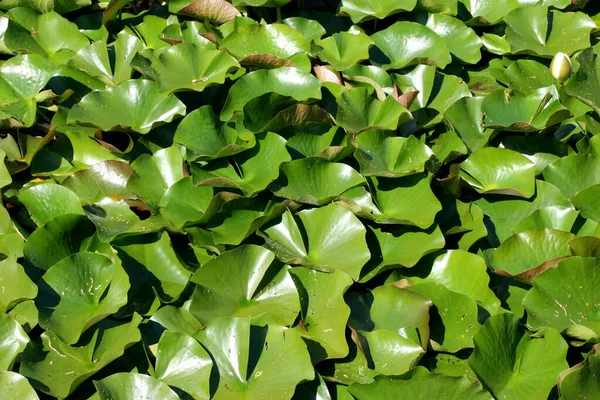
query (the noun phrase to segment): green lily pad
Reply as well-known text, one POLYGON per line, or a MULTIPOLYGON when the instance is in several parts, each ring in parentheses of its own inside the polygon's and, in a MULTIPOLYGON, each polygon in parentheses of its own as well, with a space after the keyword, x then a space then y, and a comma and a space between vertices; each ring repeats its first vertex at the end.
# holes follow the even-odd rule
POLYGON ((132 131, 147 134, 152 128, 171 121, 175 118, 185 114, 185 105, 175 97, 160 93, 158 84, 151 81, 140 79, 124 81, 114 87, 92 92, 84 97, 80 102, 73 107, 69 113, 68 120, 69 124, 97 127, 105 131, 118 130, 132 131))
POLYGON ((600 184, 596 184, 586 189, 582 190, 571 199, 572 204, 578 209, 583 217, 592 219, 597 222, 600 222, 600 184))
POLYGON ((87 252, 80 252, 72 255, 62 260, 49 269, 42 278, 36 302, 40 315, 39 325, 52 332, 64 342, 70 344, 77 342, 81 334, 97 322, 114 313, 127 303, 126 293, 129 288, 129 284, 127 275, 121 266, 103 255, 87 252))
POLYGON ((383 19, 397 13, 404 11, 410 11, 414 9, 417 3, 417 0, 402 0, 398 1, 382 0, 373 1, 357 0, 343 0, 339 11, 341 15, 348 16, 352 19, 352 22, 357 23, 366 20, 375 18, 379 19, 383 19))
POLYGON ((178 400, 179 398, 175 392, 165 383, 157 379, 147 375, 132 373, 117 373, 108 377, 98 381, 93 381, 98 393, 99 400, 108 400, 118 398, 125 398, 133 400, 140 400, 152 397, 158 397, 165 400, 178 400))
POLYGON ((329 64, 339 71, 344 70, 357 64, 361 61, 369 58, 369 48, 373 45, 373 41, 363 32, 357 29, 353 29, 346 32, 341 32, 315 42, 318 49, 317 54, 322 61, 329 64))
POLYGON ((549 165, 543 172, 544 179, 557 187, 565 197, 570 198, 582 191, 592 187, 600 182, 600 157, 592 154, 577 154, 572 156, 563 157, 549 165))
POLYGON ((297 384, 303 381, 314 379, 315 374, 305 345, 299 333, 291 329, 272 324, 259 324, 251 326, 249 318, 219 318, 211 321, 204 330, 198 332, 195 336, 211 355, 220 374, 220 380, 212 399, 238 399, 257 400, 266 397, 276 400, 290 399, 297 384), (224 337, 230 338, 227 342, 223 342, 224 337))
POLYGON ((370 37, 375 44, 389 60, 381 62, 381 66, 385 69, 398 69, 419 63, 422 59, 443 68, 451 62, 450 53, 444 39, 439 36, 433 31, 427 27, 413 22, 402 21, 397 22, 386 29, 377 32, 370 37))
POLYGON ((275 255, 267 249, 253 245, 246 245, 222 254, 214 260, 208 262, 194 273, 192 280, 196 285, 189 311, 204 325, 219 317, 234 317, 257 316, 265 312, 276 322, 282 325, 288 326, 293 324, 300 309, 298 293, 289 272, 289 267, 274 261, 275 255))
POLYGON ((484 194, 502 194, 530 198, 535 193, 535 164, 530 161, 525 157, 518 153, 510 150, 490 147, 479 150, 471 154, 467 160, 460 164, 461 170, 461 177, 477 191, 484 194))
POLYGON ((482 104, 486 97, 463 97, 448 108, 444 114, 444 118, 449 122, 468 148, 473 151, 477 151, 485 146, 493 132, 493 129, 485 128, 482 122, 484 115, 482 108, 482 104))
POLYGON ((283 67, 275 69, 266 69, 254 71, 245 75, 234 83, 229 92, 224 106, 220 116, 222 121, 230 121, 234 115, 242 113, 245 106, 252 100, 265 94, 274 93, 280 96, 290 97, 300 102, 315 99, 321 99, 321 84, 316 77, 297 68, 289 67, 283 67))
POLYGON ((573 257, 560 262, 556 268, 549 269, 534 279, 532 288, 522 301, 528 316, 528 324, 535 329, 546 326, 562 331, 580 326, 586 328, 583 334, 577 334, 575 329, 569 334, 584 340, 598 337, 600 333, 600 303, 596 289, 598 285, 599 276, 597 272, 598 264, 596 259, 573 257))
POLYGON ((38 292, 38 288, 27 275, 21 265, 17 263, 17 259, 13 256, 0 261, 0 312, 7 312, 22 301, 35 298, 38 292))
POLYGON ((32 380, 32 386, 41 391, 57 397, 66 397, 76 389, 80 384, 113 361, 122 356, 126 348, 140 341, 141 337, 138 327, 143 319, 138 315, 134 315, 131 322, 121 323, 110 320, 104 320, 86 332, 76 346, 69 346, 63 342, 51 332, 47 331, 28 347, 23 355, 19 373, 32 380))
POLYGON ((248 137, 240 136, 235 126, 221 123, 216 116, 211 106, 206 105, 188 114, 181 122, 175 131, 174 142, 178 143, 185 146, 188 160, 192 161, 227 157, 236 154, 253 147, 256 143, 254 135, 248 137))
POLYGON ((39 400, 38 396, 25 377, 17 373, 8 371, 0 371, 0 396, 17 399, 28 400, 39 400))
POLYGON ((481 58, 481 54, 480 50, 482 43, 480 39, 475 32, 464 24, 461 20, 442 13, 431 13, 428 18, 426 26, 445 40, 450 53, 465 63, 472 64, 476 64, 481 58))
POLYGON ((49 61, 41 56, 40 55, 20 55, 3 62, 0 66, 0 112, 10 117, 14 117, 26 127, 32 126, 35 123, 37 102, 36 97, 40 91, 44 88, 49 80, 57 71, 57 67, 49 61))
POLYGON ((367 130, 375 129, 390 130, 396 130, 398 125, 412 119, 412 114, 395 99, 391 96, 387 96, 383 101, 378 100, 371 96, 369 92, 366 88, 355 88, 342 92, 340 97, 336 99, 338 106, 336 117, 337 123, 349 133, 358 133, 367 130))
POLYGON ((79 198, 71 191, 65 187, 53 184, 40 184, 20 191, 19 196, 19 200, 26 206, 33 221, 39 226, 43 226, 49 221, 57 217, 68 214, 83 214, 83 210, 79 198))
POLYGON ((242 14, 230 3, 224 0, 178 0, 169 2, 169 12, 202 19, 205 19, 218 24, 224 23, 233 19, 242 14))
POLYGON ((349 391, 353 397, 359 400, 382 400, 392 398, 401 393, 408 398, 442 398, 450 400, 485 400, 492 399, 491 395, 469 381, 463 377, 453 377, 437 373, 430 373, 426 368, 418 366, 402 375, 398 376, 389 377, 381 375, 376 377, 373 383, 365 384, 354 383, 350 386, 349 391))
POLYGON ((297 214, 299 221, 288 211, 283 214, 281 222, 264 230, 260 233, 265 239, 267 244, 284 263, 299 264, 327 272, 335 270, 340 270, 357 280, 361 269, 370 257, 365 237, 366 229, 352 213, 339 206, 333 204, 325 207, 302 211, 297 214))
POLYGON ((283 180, 279 180, 274 183, 274 195, 287 198, 304 203, 318 205, 322 205, 331 201, 334 197, 339 195, 350 188, 364 184, 364 179, 358 172, 348 165, 340 163, 333 163, 318 157, 295 160, 289 163, 282 168, 283 180))
POLYGON ((178 333, 166 331, 162 335, 159 341, 155 372, 157 378, 170 386, 176 387, 183 390, 196 400, 206 399, 210 398, 209 382, 211 371, 213 364, 209 355, 199 343, 191 337, 182 333, 178 333))
POLYGON ((469 360, 469 365, 477 375, 484 385, 497 398, 517 398, 546 399, 557 380, 559 373, 568 367, 566 356, 568 346, 558 331, 551 328, 545 328, 534 334, 525 333, 519 325, 519 317, 509 313, 504 313, 489 318, 474 339, 475 348, 469 360), (544 362, 540 363, 543 358, 544 362))
POLYGON ((600 108, 597 104, 600 104, 600 98, 596 89, 600 88, 600 60, 593 49, 586 49, 579 54, 577 61, 579 64, 579 68, 565 86, 567 93, 575 97, 598 112, 600 108))
POLYGON ((351 310, 344 301, 343 295, 353 282, 351 278, 342 272, 337 270, 332 273, 320 272, 313 269, 302 267, 295 267, 289 271, 297 286, 302 307, 301 314, 302 324, 298 324, 294 329, 305 339, 313 364, 326 359, 332 359, 345 357, 349 351, 345 336, 345 330, 351 310))
POLYGON ((26 347, 30 340, 29 338, 17 321, 13 320, 10 316, 0 312, 0 371, 10 371, 13 367, 16 358, 26 347))
POLYGON ((478 19, 485 24, 496 24, 504 17, 513 10, 519 8, 520 4, 519 0, 475 0, 458 0, 463 4, 473 17, 478 19))
POLYGON ((564 399, 591 398, 600 396, 600 385, 596 377, 600 368, 598 355, 600 351, 600 345, 596 344, 586 356, 584 361, 563 372, 559 378, 559 390, 564 399))
POLYGON ((572 54, 577 51, 582 50, 590 46, 590 33, 596 29, 596 24, 586 14, 579 12, 563 12, 556 10, 549 11, 547 6, 536 6, 532 7, 520 7, 510 12, 504 19, 507 25, 506 32, 506 39, 509 44, 513 53, 523 53, 543 56, 551 58, 558 52, 572 54))

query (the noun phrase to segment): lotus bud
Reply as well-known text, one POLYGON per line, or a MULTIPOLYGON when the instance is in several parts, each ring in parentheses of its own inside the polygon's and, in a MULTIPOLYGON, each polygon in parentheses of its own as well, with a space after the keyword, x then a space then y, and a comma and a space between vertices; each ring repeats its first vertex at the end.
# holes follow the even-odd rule
POLYGON ((562 83, 566 81, 570 75, 572 70, 571 60, 567 54, 559 52, 554 57, 551 63, 550 68, 551 75, 560 83, 562 83))

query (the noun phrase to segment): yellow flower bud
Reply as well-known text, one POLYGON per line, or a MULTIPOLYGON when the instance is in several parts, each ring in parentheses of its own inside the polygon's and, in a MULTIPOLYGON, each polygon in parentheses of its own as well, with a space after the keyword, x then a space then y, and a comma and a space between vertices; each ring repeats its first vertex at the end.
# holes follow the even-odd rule
POLYGON ((572 69, 571 61, 568 55, 559 51, 554 57, 551 63, 550 68, 551 75, 560 83, 565 82, 569 77, 571 73, 572 69))

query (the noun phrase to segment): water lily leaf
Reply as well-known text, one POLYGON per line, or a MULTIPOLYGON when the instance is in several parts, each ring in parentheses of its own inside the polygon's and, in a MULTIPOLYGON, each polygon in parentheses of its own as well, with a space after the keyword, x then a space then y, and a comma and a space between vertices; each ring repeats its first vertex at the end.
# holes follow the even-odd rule
POLYGON ((197 184, 216 187, 224 187, 240 189, 247 196, 252 196, 266 189, 268 185, 278 177, 280 172, 279 168, 281 164, 292 160, 286 148, 286 141, 279 135, 269 132, 257 136, 256 145, 251 149, 226 160, 221 159, 208 164, 200 168, 192 168, 192 174, 197 184))
POLYGON ((159 341, 155 372, 157 378, 170 386, 176 387, 183 390, 190 395, 196 400, 206 399, 210 398, 209 382, 211 371, 213 364, 209 355, 199 343, 191 337, 182 333, 178 333, 166 331, 162 335, 159 341))
POLYGON ((47 13, 53 11, 59 14, 63 14, 72 11, 91 5, 91 0, 46 0, 42 1, 20 0, 6 0, 2 2, 2 9, 10 9, 19 7, 30 8, 41 13, 47 13))
POLYGON ((565 197, 570 198, 582 191, 592 187, 600 182, 600 157, 592 154, 577 154, 572 156, 563 157, 549 165, 543 172, 544 179, 557 187, 565 197))
POLYGON ((292 0, 233 0, 233 4, 236 6, 241 6, 262 7, 281 7, 289 3, 292 0))
POLYGON ((400 375, 408 371, 420 358, 425 352, 421 346, 397 333, 386 330, 375 330, 371 332, 366 332, 360 331, 359 334, 366 344, 363 348, 372 362, 374 371, 383 375, 400 375))
POLYGON ((47 270, 58 262, 72 254, 82 251, 94 251, 96 247, 95 238, 95 227, 85 216, 76 214, 65 214, 51 220, 43 226, 34 231, 29 237, 23 250, 25 259, 25 265, 33 266, 42 270, 47 270))
POLYGON ((441 204, 432 192, 430 187, 431 175, 423 173, 399 178, 370 178, 374 202, 378 208, 372 215, 373 219, 379 223, 386 224, 403 224, 416 226, 422 229, 430 227, 433 223, 436 215, 441 209, 441 204))
POLYGON ((0 371, 10 371, 12 368, 16 357, 23 351, 30 340, 17 321, 14 320, 6 314, 0 312, 0 371))
POLYGON ((435 225, 424 231, 408 226, 402 227, 398 229, 392 229, 370 228, 377 240, 377 245, 370 245, 370 249, 372 257, 369 263, 365 266, 361 272, 361 282, 364 282, 385 271, 400 266, 407 268, 414 267, 422 257, 428 254, 444 247, 445 243, 444 237, 439 227, 435 225))
POLYGON ((10 10, 7 14, 10 19, 8 28, 4 34, 3 41, 7 48, 16 51, 38 54, 47 57, 53 62, 63 64, 82 48, 89 45, 89 39, 79 31, 77 25, 53 11, 41 14, 29 8, 21 7, 10 10), (43 33, 38 36, 38 32, 43 33))
POLYGON ((132 373, 117 373, 98 381, 93 381, 98 393, 99 400, 108 400, 116 398, 125 398, 135 400, 140 400, 154 396, 166 400, 175 400, 179 399, 176 393, 165 383, 157 379, 147 375, 132 373))
POLYGON ((578 192, 571 200, 572 204, 579 210, 581 215, 586 218, 589 218, 597 222, 600 222, 600 183, 578 192))
POLYGON ((300 102, 312 99, 321 99, 321 84, 316 77, 293 67, 283 67, 275 69, 265 69, 254 71, 244 76, 235 82, 229 91, 227 98, 220 117, 222 121, 229 121, 235 114, 242 113, 245 105, 252 100, 263 95, 270 93, 275 93, 281 96, 285 96, 290 97, 300 102))
POLYGON ((506 70, 505 73, 509 81, 510 88, 526 93, 542 88, 551 86, 555 82, 548 67, 538 61, 522 59, 514 61, 506 70))
POLYGON ((95 323, 115 312, 128 301, 126 296, 129 284, 127 275, 121 266, 103 255, 87 252, 81 252, 72 255, 62 260, 49 269, 44 275, 40 284, 36 304, 40 314, 39 324, 43 328, 52 332, 64 342, 70 344, 76 343, 81 334, 95 323))
POLYGON ((600 88, 600 60, 595 53, 593 49, 586 49, 580 53, 577 59, 579 64, 579 68, 565 86, 566 92, 570 95, 574 96, 582 102, 591 107, 598 113, 600 109, 598 105, 600 103, 600 98, 596 89, 600 88))
POLYGON ((121 32, 118 36, 116 40, 109 45, 102 41, 96 41, 91 44, 79 50, 76 55, 69 60, 68 64, 80 70, 110 86, 116 85, 131 78, 133 71, 131 66, 131 62, 137 52, 143 49, 143 44, 138 38, 125 32, 121 32), (115 60, 111 66, 111 58, 115 60))
POLYGON ((19 199, 26 207, 33 221, 39 226, 43 226, 49 221, 59 216, 67 214, 83 214, 83 210, 79 198, 72 192, 68 189, 62 186, 53 184, 40 184, 20 191, 19 195, 19 199))
MULTIPOLYGON (((436 258, 429 274, 423 281, 433 282, 444 285, 447 288, 455 292, 463 294, 475 300, 477 304, 485 309, 492 315, 497 314, 504 311, 500 307, 500 300, 497 298, 489 287, 489 277, 487 274, 487 267, 484 259, 474 254, 461 250, 449 250, 448 252, 436 258)), ((409 278, 410 281, 415 283, 423 280, 416 278, 409 278)))
POLYGON ((17 373, 8 371, 0 371, 0 396, 8 398, 12 398, 26 400, 39 400, 38 396, 25 377, 17 373))
POLYGON ((426 368, 418 366, 402 375, 390 377, 381 375, 376 377, 373 383, 363 384, 356 383, 352 384, 348 390, 357 400, 380 400, 392 398, 400 393, 409 398, 442 398, 450 400, 487 400, 492 399, 491 395, 472 383, 467 379, 463 377, 452 377, 442 374, 429 372, 426 368))
POLYGON ((484 127, 483 122, 484 114, 482 110, 482 103, 486 97, 463 97, 457 101, 446 110, 444 117, 454 128, 456 132, 471 151, 476 151, 484 147, 487 143, 494 130, 484 127))
POLYGON ((430 332, 431 341, 433 346, 450 352, 455 352, 462 349, 473 347, 473 336, 479 331, 480 325, 478 321, 478 312, 477 303, 469 297, 463 294, 449 290, 443 284, 425 281, 408 287, 408 289, 421 295, 431 300, 436 308, 439 316, 437 320, 432 320, 430 324, 431 334, 430 332))
POLYGON ((398 69, 423 62, 432 63, 444 69, 451 61, 451 56, 445 41, 428 27, 412 22, 403 21, 397 22, 386 29, 377 32, 370 37, 375 44, 383 53, 388 59, 388 62, 381 62, 383 69, 398 69))
POLYGON ((364 178, 355 170, 346 164, 338 163, 333 163, 318 157, 295 160, 289 163, 282 168, 284 179, 276 181, 274 195, 287 198, 300 202, 315 205, 322 205, 328 203, 336 196, 353 187, 364 184, 364 178))
POLYGON ((502 270, 512 275, 516 275, 537 267, 550 260, 571 255, 568 244, 575 236, 568 232, 549 229, 537 229, 528 231, 512 236, 502 243, 493 253, 490 262, 491 267, 495 271, 502 270))
POLYGON ((481 106, 484 113, 484 126, 490 128, 521 132, 529 132, 538 131, 556 124, 572 116, 569 110, 561 104, 555 86, 534 91, 526 95, 517 91, 499 90, 492 93, 484 99, 481 106))
POLYGON ((0 112, 9 117, 15 118, 26 127, 32 126, 35 123, 37 102, 36 97, 40 91, 44 88, 49 80, 57 71, 57 67, 53 64, 41 56, 40 55, 22 55, 16 56, 0 64, 0 112))
POLYGON ((191 161, 198 160, 205 160, 226 157, 239 153, 254 146, 256 142, 253 134, 248 137, 240 135, 234 124, 224 124, 219 121, 210 105, 206 105, 188 114, 180 123, 175 131, 174 142, 178 143, 186 147, 187 159, 191 161))
POLYGON ((212 356, 220 375, 220 380, 213 399, 239 399, 258 400, 266 396, 271 399, 282 400, 291 398, 297 384, 305 380, 313 380, 315 375, 306 347, 299 333, 292 329, 272 324, 260 324, 250 326, 250 318, 220 318, 211 321, 204 330, 198 332, 195 336, 212 356), (231 338, 225 343, 221 340, 225 337, 231 338), (237 358, 230 355, 236 354, 237 358))
POLYGON ((349 351, 345 336, 345 330, 351 310, 344 301, 343 295, 353 282, 351 278, 344 273, 336 270, 332 273, 321 272, 313 269, 302 267, 295 267, 289 271, 297 286, 302 307, 301 316, 302 323, 294 328, 304 339, 307 345, 313 365, 325 359, 332 359, 345 357, 349 351))
POLYGON ((560 262, 556 268, 550 268, 534 279, 532 288, 522 301, 528 316, 528 324, 535 329, 546 326, 562 331, 568 328, 575 328, 579 326, 587 328, 584 337, 569 331, 569 335, 585 340, 600 336, 600 315, 598 311, 600 304, 597 292, 600 276, 597 272, 598 266, 597 259, 589 258, 571 257, 560 262))
POLYGON ((484 1, 476 0, 460 0, 471 14, 475 18, 479 18, 479 20, 485 24, 496 24, 505 16, 513 10, 520 7, 520 0, 482 0, 484 1))
POLYGON ((191 273, 185 269, 175 254, 168 234, 164 233, 157 235, 136 235, 112 242, 118 252, 131 283, 131 287, 127 295, 129 302, 128 307, 145 307, 157 297, 162 301, 168 303, 178 299, 188 283, 191 273))
POLYGON ((506 32, 506 39, 509 44, 513 53, 518 53, 522 52, 551 58, 558 52, 572 54, 577 51, 582 50, 590 46, 590 32, 596 29, 596 24, 586 14, 579 12, 563 12, 556 10, 549 11, 547 6, 536 6, 532 7, 520 7, 510 12, 504 19, 507 25, 506 32))
POLYGON ((7 315, 19 323, 25 332, 28 333, 35 327, 38 325, 38 313, 37 309, 33 300, 26 300, 19 303, 11 309, 11 310, 7 315))
POLYGON ((200 220, 208 208, 214 195, 214 190, 209 187, 200 187, 193 185, 193 177, 186 177, 173 185, 166 191, 160 202, 162 215, 177 228, 181 228, 189 221, 195 221, 200 220))
POLYGON ((206 49, 193 43, 184 43, 170 47, 156 55, 150 66, 151 71, 148 75, 158 83, 162 92, 171 93, 186 90, 202 91, 209 86, 217 84, 223 84, 228 75, 240 68, 239 64, 227 51, 206 49), (177 74, 171 73, 175 67, 179 70, 177 74))
POLYGON ((280 22, 294 29, 302 34, 306 40, 310 42, 312 41, 321 39, 323 35, 327 33, 325 29, 319 22, 315 20, 302 17, 295 16, 284 19, 280 22))
POLYGON ((490 147, 479 150, 471 154, 467 160, 460 164, 461 172, 461 177, 475 189, 478 193, 501 194, 530 198, 535 192, 535 164, 530 161, 525 157, 518 153, 510 150, 490 147))
POLYGON ((410 112, 391 96, 387 96, 383 101, 378 100, 371 96, 367 88, 353 88, 346 91, 342 92, 340 97, 336 99, 338 107, 336 117, 338 125, 344 128, 347 132, 356 133, 371 129, 394 130, 402 123, 412 119, 410 112))
POLYGON ((353 29, 346 32, 341 32, 315 42, 318 49, 317 54, 322 61, 329 64, 339 71, 344 70, 364 60, 369 58, 369 48, 373 45, 373 41, 363 32, 357 29, 353 29))
POLYGON ((29 299, 34 299, 38 292, 38 288, 27 275, 21 265, 17 263, 17 259, 13 256, 0 261, 0 311, 5 313, 11 310, 14 306, 23 301, 29 299))
POLYGON ((233 317, 256 316, 266 312, 276 322, 282 325, 288 326, 293 324, 300 309, 300 305, 297 291, 289 272, 289 268, 277 262, 274 263, 275 255, 268 250, 254 245, 245 245, 224 253, 214 260, 208 262, 194 273, 192 280, 196 285, 189 311, 201 322, 205 324, 219 317, 233 317))
POLYGON ((169 305, 162 307, 155 313, 151 316, 150 321, 158 323, 171 332, 182 333, 191 336, 204 327, 189 311, 191 300, 188 300, 179 308, 169 305))
POLYGON ((476 64, 481 58, 481 54, 480 49, 482 45, 481 41, 475 32, 464 24, 461 20, 442 13, 434 13, 429 15, 426 26, 446 41, 450 53, 465 63, 472 64, 476 64))
POLYGON ((45 393, 59 397, 66 397, 76 389, 81 383, 114 360, 122 356, 126 348, 142 340, 138 327, 143 319, 138 315, 134 315, 130 323, 121 323, 106 319, 97 324, 83 335, 77 346, 68 346, 50 331, 42 333, 39 340, 32 342, 27 348, 23 356, 19 372, 31 380, 33 387, 45 393))
POLYGON ((509 313, 504 313, 489 318, 474 339, 475 348, 469 360, 469 365, 475 372, 484 385, 497 398, 520 398, 524 396, 533 399, 547 399, 552 388, 556 383, 559 373, 567 368, 566 355, 568 346, 558 331, 551 328, 545 328, 532 335, 523 331, 519 325, 519 317, 509 313), (544 362, 540 363, 541 358, 544 362))
POLYGON ((265 238, 267 244, 284 263, 299 264, 327 272, 338 269, 346 273, 356 281, 361 269, 370 257, 365 237, 366 230, 360 221, 350 212, 339 206, 333 204, 325 207, 302 211, 296 214, 300 220, 301 226, 289 211, 282 215, 282 221, 278 224, 263 230, 260 234, 265 238), (305 240, 301 232, 305 233, 305 240))
POLYGON ((177 146, 167 148, 156 151, 154 155, 145 154, 137 158, 131 165, 133 173, 127 183, 127 189, 133 192, 142 199, 153 213, 157 213, 162 198, 168 189, 183 178, 184 173, 183 168, 183 161, 181 149, 177 146), (148 185, 147 182, 152 182, 152 185, 148 185))
POLYGON ((379 19, 383 19, 394 14, 404 11, 412 11, 415 7, 418 0, 401 0, 396 2, 387 0, 368 1, 362 0, 343 0, 339 11, 340 15, 349 16, 352 20, 352 22, 357 23, 366 20, 375 18, 379 19))
POLYGON ((97 163, 87 169, 79 171, 69 177, 62 182, 62 186, 66 187, 76 194, 83 202, 91 202, 98 201, 106 197, 109 197, 114 200, 126 199, 132 195, 127 189, 127 183, 132 173, 131 167, 125 162, 111 160, 97 163))
POLYGON ((83 97, 81 101, 73 107, 69 113, 68 120, 69 124, 97 127, 105 131, 117 130, 134 131, 144 134, 149 132, 152 128, 171 121, 175 118, 185 114, 185 105, 175 97, 160 93, 158 84, 144 79, 136 79, 122 82, 115 87, 93 92, 83 97))
POLYGON ((220 43, 220 48, 225 49, 235 57, 243 64, 257 65, 271 68, 284 67, 297 67, 302 69, 303 58, 307 60, 304 54, 310 52, 310 45, 301 33, 284 24, 271 24, 267 25, 254 24, 237 28, 220 43))
POLYGON ((169 2, 169 12, 207 20, 217 24, 221 24, 233 20, 236 16, 240 16, 242 14, 230 3, 224 0, 192 0, 191 2, 188 0, 178 0, 169 2))
POLYGON ((598 363, 599 361, 598 353, 600 352, 600 345, 596 344, 586 356, 584 361, 563 372, 559 378, 559 389, 562 396, 566 399, 587 398, 593 398, 600 395, 600 386, 595 377, 600 367, 598 363))

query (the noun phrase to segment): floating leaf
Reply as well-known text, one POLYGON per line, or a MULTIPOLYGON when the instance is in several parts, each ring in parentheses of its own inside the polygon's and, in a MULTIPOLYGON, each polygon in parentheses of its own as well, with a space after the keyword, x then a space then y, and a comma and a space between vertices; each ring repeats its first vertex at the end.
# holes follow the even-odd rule
POLYGON ((469 360, 469 364, 486 387, 498 398, 526 397, 534 399, 546 399, 557 380, 559 373, 569 366, 565 359, 568 346, 558 331, 551 328, 545 328, 539 332, 531 335, 521 330, 518 317, 509 313, 503 313, 489 318, 474 339, 475 348, 469 360), (541 358, 544 362, 540 363, 541 358))
POLYGON ((109 400, 115 398, 126 398, 134 400, 139 400, 150 397, 155 396, 165 400, 177 400, 179 398, 174 391, 170 389, 168 385, 157 379, 147 375, 132 373, 117 373, 94 383, 98 392, 100 400, 109 400))
POLYGON ((125 81, 114 87, 103 90, 92 92, 84 97, 78 104, 73 107, 69 113, 68 120, 69 124, 97 127, 105 131, 118 130, 135 131, 143 134, 147 133, 154 127, 169 122, 178 116, 185 115, 185 105, 175 97, 160 93, 158 84, 147 80, 137 79, 125 81))
POLYGON ((404 11, 411 11, 415 6, 417 2, 416 0, 402 0, 398 1, 380 0, 371 2, 363 0, 344 0, 341 4, 340 10, 339 10, 342 15, 348 15, 355 24, 364 20, 374 18, 383 19, 394 14, 404 11))
POLYGON ((0 371, 10 371, 12 368, 16 357, 23 351, 30 340, 17 321, 14 320, 4 313, 0 313, 0 371))

